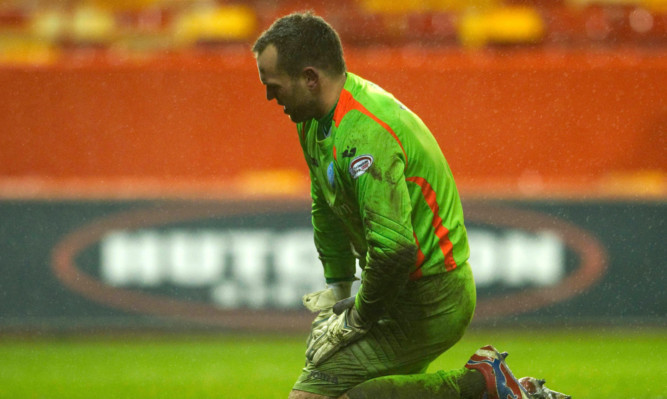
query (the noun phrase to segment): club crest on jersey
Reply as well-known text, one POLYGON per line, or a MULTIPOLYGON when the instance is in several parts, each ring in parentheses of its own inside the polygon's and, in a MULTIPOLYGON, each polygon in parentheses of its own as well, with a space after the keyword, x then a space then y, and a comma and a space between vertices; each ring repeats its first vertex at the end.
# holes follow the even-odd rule
POLYGON ((365 154, 355 158, 350 162, 349 171, 351 176, 355 179, 362 175, 372 166, 374 159, 370 154, 365 154))
POLYGON ((329 165, 327 169, 327 178, 329 183, 332 188, 335 188, 335 182, 334 169, 334 165, 333 160, 329 165))

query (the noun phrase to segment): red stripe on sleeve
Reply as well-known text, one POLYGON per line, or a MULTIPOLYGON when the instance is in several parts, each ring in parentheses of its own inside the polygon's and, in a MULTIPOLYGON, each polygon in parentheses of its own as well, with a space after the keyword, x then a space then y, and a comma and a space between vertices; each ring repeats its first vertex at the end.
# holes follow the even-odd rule
POLYGON ((379 124, 392 135, 399 145, 404 155, 406 167, 407 167, 408 161, 407 155, 401 142, 391 127, 372 113, 356 100, 348 90, 343 89, 340 96, 338 103, 334 112, 333 120, 337 128, 345 115, 352 110, 356 110, 371 118, 379 124))
POLYGON ((415 233, 413 231, 413 234, 417 248, 416 270, 410 274, 409 278, 412 280, 417 280, 422 277, 422 273, 421 266, 422 266, 425 259, 425 256, 422 251, 417 237, 415 233))
POLYGON ((443 224, 442 218, 439 215, 439 205, 437 204, 436 195, 431 185, 422 177, 408 177, 406 180, 417 184, 421 189, 423 197, 429 206, 433 214, 432 225, 438 238, 440 248, 445 258, 444 264, 446 271, 451 271, 457 267, 456 263, 453 257, 453 245, 448 237, 449 231, 443 224))

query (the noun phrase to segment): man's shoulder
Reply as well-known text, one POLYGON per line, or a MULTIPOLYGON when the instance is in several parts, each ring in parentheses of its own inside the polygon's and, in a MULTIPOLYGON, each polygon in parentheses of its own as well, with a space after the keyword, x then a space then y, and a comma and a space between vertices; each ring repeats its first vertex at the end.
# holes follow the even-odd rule
POLYGON ((334 119, 337 124, 341 124, 343 121, 355 123, 359 123, 368 120, 374 120, 391 118, 391 114, 397 103, 393 95, 374 83, 370 81, 353 74, 349 73, 346 83, 341 95, 334 119))
POLYGON ((352 73, 348 73, 348 79, 346 82, 345 89, 349 91, 356 100, 360 102, 365 102, 373 98, 381 98, 386 97, 393 98, 393 95, 377 84, 358 75, 352 73))

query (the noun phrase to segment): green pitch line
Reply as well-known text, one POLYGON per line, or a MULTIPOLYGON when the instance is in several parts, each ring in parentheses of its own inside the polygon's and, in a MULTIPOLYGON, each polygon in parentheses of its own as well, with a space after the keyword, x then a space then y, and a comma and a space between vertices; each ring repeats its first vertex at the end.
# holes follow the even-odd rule
MULTIPOLYGON (((103 398, 239 398, 248 399, 285 398, 303 363, 304 336, 246 335, 209 336, 147 336, 36 338, 19 338, 0 337, 0 398, 47 398, 52 399, 103 398)), ((507 361, 515 374, 546 377, 548 386, 573 395, 574 399, 624 399, 633 398, 652 399, 665 398, 665 377, 667 373, 664 358, 667 329, 581 329, 556 331, 546 330, 510 331, 473 330, 453 349, 434 363, 430 370, 459 368, 479 346, 489 343, 511 354, 507 361)))

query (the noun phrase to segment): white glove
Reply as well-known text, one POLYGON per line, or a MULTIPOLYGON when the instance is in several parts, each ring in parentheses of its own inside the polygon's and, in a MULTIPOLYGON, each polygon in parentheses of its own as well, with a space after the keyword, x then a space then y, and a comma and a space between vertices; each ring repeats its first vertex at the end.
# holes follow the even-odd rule
POLYGON ((307 340, 307 346, 309 346, 315 337, 315 334, 320 335, 322 326, 333 314, 333 307, 336 302, 335 294, 333 289, 330 288, 307 294, 302 299, 304 306, 313 313, 318 313, 311 325, 311 332, 307 340))
POLYGON ((328 288, 323 290, 307 294, 303 296, 302 301, 305 307, 312 312, 318 312, 329 309, 329 311, 338 300, 335 296, 333 288, 328 288))
POLYGON ((316 366, 326 360, 341 348, 355 341, 368 332, 370 328, 370 323, 365 323, 356 311, 354 305, 354 301, 344 300, 347 305, 340 314, 332 314, 327 321, 316 326, 312 329, 306 353, 307 360, 316 366))

